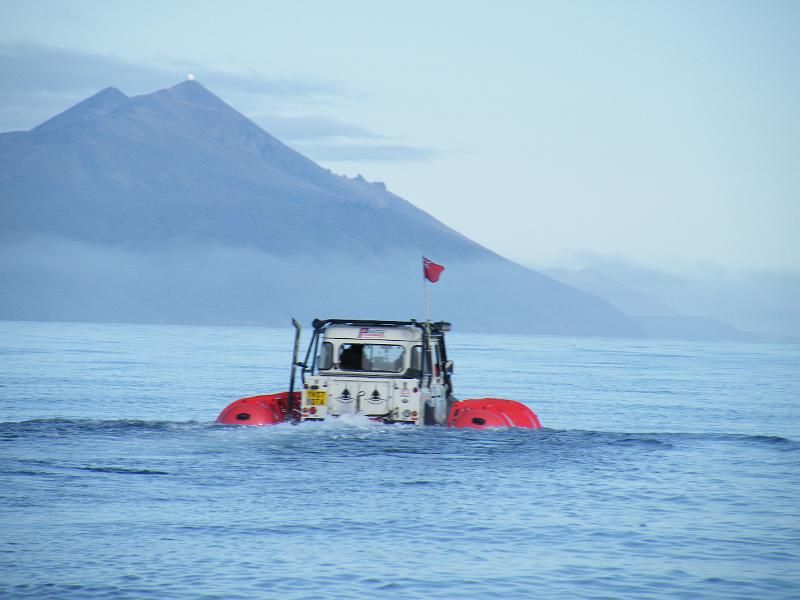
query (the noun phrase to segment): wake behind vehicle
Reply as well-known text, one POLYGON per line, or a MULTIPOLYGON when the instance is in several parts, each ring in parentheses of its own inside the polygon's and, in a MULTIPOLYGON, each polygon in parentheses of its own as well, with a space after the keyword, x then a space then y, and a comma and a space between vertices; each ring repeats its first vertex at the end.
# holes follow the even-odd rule
POLYGON ((412 425, 434 425, 465 428, 508 427, 541 428, 537 416, 525 405, 516 401, 492 398, 457 400, 453 394, 453 362, 448 359, 445 336, 450 329, 450 323, 437 322, 328 319, 313 321, 313 333, 303 363, 297 360, 301 326, 293 321, 296 332, 289 391, 240 399, 227 406, 217 418, 218 424, 265 425, 286 422, 318 421, 348 415, 360 414, 385 423, 404 423, 412 425), (296 371, 300 369, 299 390, 295 391, 296 371))

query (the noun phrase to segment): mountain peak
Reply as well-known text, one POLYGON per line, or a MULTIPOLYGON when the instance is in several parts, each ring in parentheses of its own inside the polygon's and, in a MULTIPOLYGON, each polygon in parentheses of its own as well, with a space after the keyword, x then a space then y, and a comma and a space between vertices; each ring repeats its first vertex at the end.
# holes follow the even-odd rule
POLYGON ((99 102, 101 100, 105 102, 114 101, 127 100, 129 97, 117 88, 112 86, 108 86, 98 92, 86 101, 94 99, 99 102))
POLYGON ((35 127, 34 131, 48 131, 91 120, 115 110, 128 103, 131 99, 118 89, 114 87, 106 87, 99 92, 35 127))
POLYGON ((226 103, 195 80, 186 80, 171 87, 155 92, 154 95, 168 98, 172 100, 197 106, 213 107, 217 108, 222 107, 229 107, 226 103))
POLYGON ((186 79, 177 84, 167 89, 174 90, 201 90, 206 93, 213 95, 207 88, 194 79, 186 79))

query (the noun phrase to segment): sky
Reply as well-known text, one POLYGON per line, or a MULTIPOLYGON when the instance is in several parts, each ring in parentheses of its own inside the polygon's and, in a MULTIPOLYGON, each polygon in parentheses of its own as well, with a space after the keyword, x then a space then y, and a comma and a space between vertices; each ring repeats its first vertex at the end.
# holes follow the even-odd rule
POLYGON ((0 5, 0 131, 25 130, 111 84, 131 96, 178 84, 189 75, 283 141, 335 172, 385 182, 388 188, 470 238, 511 259, 537 267, 578 266, 594 255, 670 269, 800 271, 800 2, 698 1, 515 2, 463 1, 179 1, 3 1, 0 5))

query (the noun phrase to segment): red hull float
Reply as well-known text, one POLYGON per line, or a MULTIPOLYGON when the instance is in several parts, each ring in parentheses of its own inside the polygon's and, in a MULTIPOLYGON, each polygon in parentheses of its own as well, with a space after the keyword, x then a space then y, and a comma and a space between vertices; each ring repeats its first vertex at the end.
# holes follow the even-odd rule
MULTIPOLYGON (((289 396, 287 392, 267 395, 261 395, 239 399, 231 403, 221 412, 216 421, 218 424, 259 426, 272 425, 291 420, 287 400, 289 396)), ((296 391, 293 395, 295 402, 299 402, 300 393, 296 391)))
POLYGON ((513 427, 535 429, 541 429, 541 425, 537 416, 530 408, 519 402, 505 399, 485 398, 456 401, 452 407, 447 423, 449 427, 481 429, 503 427, 513 427))
MULTIPOLYGON (((525 405, 519 402, 505 399, 485 398, 458 401, 454 402, 447 420, 446 427, 479 429, 512 427, 534 429, 540 429, 541 425, 537 415, 525 405)), ((231 403, 221 412, 216 421, 218 424, 233 425, 258 426, 272 425, 292 421, 292 414, 287 402, 289 396, 288 392, 268 394, 239 399, 231 403)), ((294 409, 300 399, 300 392, 292 393, 294 409)))

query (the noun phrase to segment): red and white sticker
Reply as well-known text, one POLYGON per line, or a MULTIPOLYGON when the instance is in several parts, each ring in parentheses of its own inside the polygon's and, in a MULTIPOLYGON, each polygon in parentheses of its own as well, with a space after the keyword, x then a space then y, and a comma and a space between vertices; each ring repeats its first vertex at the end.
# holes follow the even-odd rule
POLYGON ((365 327, 359 329, 359 339, 381 339, 385 338, 385 330, 381 329, 369 328, 365 327))

